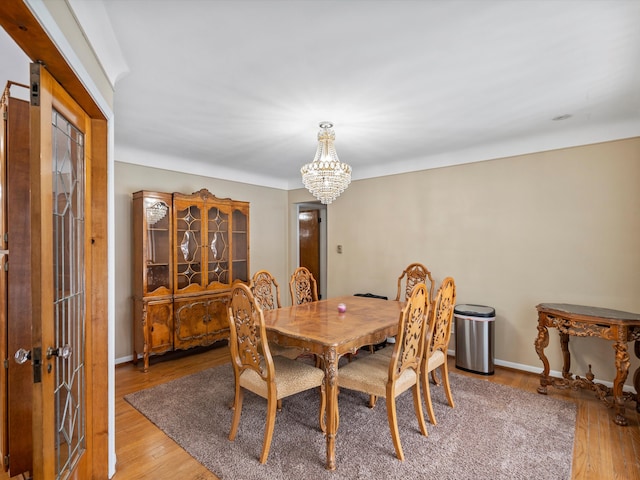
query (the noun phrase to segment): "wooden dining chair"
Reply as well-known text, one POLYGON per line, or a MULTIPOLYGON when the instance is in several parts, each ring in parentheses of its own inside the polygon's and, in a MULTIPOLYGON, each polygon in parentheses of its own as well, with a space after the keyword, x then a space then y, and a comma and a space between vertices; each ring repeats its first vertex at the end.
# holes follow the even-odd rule
MULTIPOLYGON (((273 310, 277 308, 281 308, 280 292, 278 283, 268 270, 259 270, 253 276, 250 283, 250 287, 255 300, 263 311, 268 310, 273 310)), ((303 353, 303 350, 295 347, 286 347, 275 344, 270 344, 271 355, 284 356, 291 359, 295 359, 303 353)))
POLYGON ((433 295, 434 285, 431 273, 422 263, 412 263, 406 267, 398 278, 397 283, 397 290, 396 301, 406 301, 409 297, 415 285, 419 283, 424 283, 428 289, 428 299, 430 303, 433 301, 433 295), (404 282, 404 290, 402 287, 404 282))
MULTIPOLYGON (((436 426, 436 421, 430 394, 429 379, 429 371, 434 374, 439 367, 447 400, 451 408, 455 406, 450 387, 447 358, 447 352, 451 334, 456 296, 456 289, 453 277, 447 277, 443 281, 437 293, 435 301, 431 310, 429 325, 425 342, 424 357, 422 364, 422 386, 430 422, 436 426)), ((433 374, 434 383, 439 384, 433 374)))
POLYGON ((270 351, 263 314, 249 287, 243 284, 238 284, 233 287, 229 303, 228 314, 230 329, 230 347, 235 383, 234 413, 229 438, 232 442, 235 439, 239 425, 243 400, 243 390, 247 389, 267 400, 267 412, 262 451, 260 457, 260 464, 267 461, 273 434, 278 400, 311 389, 320 388, 320 400, 319 421, 320 429, 325 432, 325 420, 326 398, 324 386, 324 372, 314 366, 283 357, 273 357, 270 351))
MULTIPOLYGON (((409 297, 415 285, 419 283, 424 283, 428 290, 428 300, 430 304, 433 299, 433 291, 434 287, 433 280, 431 273, 422 263, 412 263, 405 268, 397 280, 397 294, 395 300, 398 301, 406 301, 409 297)), ((393 344, 396 338, 390 337, 386 339, 386 344, 393 344)))
POLYGON ((425 283, 419 283, 414 288, 399 318, 397 339, 390 357, 374 353, 346 364, 338 370, 338 385, 340 389, 349 389, 359 391, 375 397, 386 397, 388 422, 397 458, 404 460, 397 422, 396 397, 407 390, 412 389, 414 409, 422 435, 427 436, 420 395, 420 379, 426 327, 429 307, 427 289, 425 283))
POLYGON ((317 284, 315 279, 309 270, 304 267, 298 267, 291 276, 289 284, 292 304, 295 305, 318 301, 317 284))
POLYGON ((277 308, 281 308, 280 292, 278 283, 268 270, 258 270, 253 276, 250 283, 253 295, 262 310, 272 310, 277 308))

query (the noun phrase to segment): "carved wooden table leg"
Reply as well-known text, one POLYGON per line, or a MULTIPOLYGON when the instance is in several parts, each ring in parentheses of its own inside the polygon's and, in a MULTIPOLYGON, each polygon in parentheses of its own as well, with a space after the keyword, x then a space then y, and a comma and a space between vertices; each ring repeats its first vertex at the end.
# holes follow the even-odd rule
POLYGON ((549 340, 549 336, 547 327, 545 323, 545 316, 540 314, 537 327, 538 331, 538 335, 534 343, 536 352, 543 363, 543 371, 540 376, 540 385, 537 389, 538 393, 543 394, 547 394, 547 387, 550 383, 549 375, 550 369, 549 361, 544 354, 544 349, 548 346, 549 340))
POLYGON ((571 362, 570 353, 568 346, 569 342, 569 334, 565 333, 560 333, 560 339, 561 349, 563 357, 563 367, 562 374, 563 378, 567 379, 571 379, 572 375, 570 371, 571 362))
MULTIPOLYGON (((636 393, 636 411, 640 413, 640 397, 638 394, 640 391, 640 367, 638 367, 635 372, 634 377, 634 386, 636 393)), ((634 343, 634 351, 637 358, 640 358, 640 340, 636 340, 634 343)))
POLYGON ((338 358, 335 348, 330 348, 325 351, 323 356, 325 369, 325 389, 327 398, 326 427, 326 450, 327 458, 326 469, 331 470, 336 470, 335 451, 335 440, 338 423, 338 390, 337 386, 338 358))
POLYGON ((616 376, 613 385, 613 399, 615 411, 615 417, 614 422, 619 425, 624 426, 628 424, 625 414, 625 409, 623 391, 623 387, 628 374, 628 370, 630 365, 630 361, 628 353, 626 340, 619 340, 614 345, 615 354, 616 376))

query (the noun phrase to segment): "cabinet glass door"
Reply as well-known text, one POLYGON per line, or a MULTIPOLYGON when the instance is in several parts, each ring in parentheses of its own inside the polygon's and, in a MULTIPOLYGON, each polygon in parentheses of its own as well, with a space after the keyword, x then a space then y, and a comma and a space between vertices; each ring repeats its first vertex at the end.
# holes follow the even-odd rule
POLYGON ((185 208, 179 207, 176 211, 176 248, 175 248, 177 287, 180 291, 195 285, 199 287, 202 285, 202 250, 201 246, 202 238, 202 208, 196 205, 190 205, 185 208))
POLYGON ((233 262, 232 269, 233 281, 239 280, 247 282, 249 274, 248 269, 248 246, 249 242, 248 235, 248 223, 246 214, 239 210, 234 210, 232 215, 233 225, 232 239, 233 241, 233 262))
POLYGON ((230 253, 229 242, 229 214, 218 208, 214 207, 208 209, 208 249, 207 253, 208 257, 208 286, 218 283, 226 285, 230 283, 229 270, 229 257, 230 253))
POLYGON ((147 230, 146 235, 147 242, 146 269, 146 293, 151 293, 161 288, 171 289, 170 266, 170 209, 168 204, 163 201, 153 198, 144 198, 145 221, 147 230))

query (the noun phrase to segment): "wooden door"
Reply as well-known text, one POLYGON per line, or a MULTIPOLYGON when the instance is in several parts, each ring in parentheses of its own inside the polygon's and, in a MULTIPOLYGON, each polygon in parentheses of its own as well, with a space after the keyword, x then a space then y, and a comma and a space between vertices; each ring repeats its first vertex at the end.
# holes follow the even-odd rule
POLYGON ((4 465, 16 474, 32 471, 33 451, 32 417, 33 401, 33 373, 31 365, 25 355, 23 364, 15 356, 18 351, 26 355, 32 345, 31 330, 31 262, 29 245, 31 240, 29 209, 30 202, 29 183, 30 146, 29 141, 29 105, 27 101, 11 97, 8 86, 5 96, 5 151, 2 157, 5 165, 6 180, 3 210, 6 221, 2 232, 7 263, 1 267, 6 281, 3 290, 6 294, 4 308, 9 321, 2 322, 6 331, 5 343, 6 351, 2 358, 8 358, 6 376, 2 383, 6 398, 6 411, 2 414, 6 427, 2 458, 10 458, 10 465, 4 465))
POLYGON ((36 479, 91 478, 92 430, 92 350, 86 346, 92 335, 91 276, 91 193, 86 172, 91 172, 91 120, 41 65, 31 64, 31 88, 30 127, 31 139, 31 225, 32 359, 34 374, 33 402, 33 472, 36 479))
POLYGON ((307 210, 299 212, 299 251, 300 259, 299 266, 305 267, 311 272, 319 286, 321 280, 320 277, 320 223, 319 210, 307 210))
MULTIPOLYGON (((58 473, 60 447, 69 443, 58 435, 54 422, 63 409, 56 409, 56 398, 61 398, 60 390, 54 390, 54 383, 50 378, 62 373, 57 356, 47 359, 46 352, 55 331, 52 320, 54 283, 54 264, 65 264, 54 261, 53 246, 58 239, 53 232, 53 205, 60 206, 53 198, 52 112, 54 108, 78 127, 82 122, 73 123, 83 116, 64 91, 44 72, 31 90, 30 120, 29 205, 24 203, 13 206, 22 212, 31 229, 31 243, 19 242, 12 247, 25 247, 31 262, 29 300, 21 299, 17 309, 26 301, 31 309, 31 345, 32 359, 27 362, 32 391, 32 428, 33 468, 31 472, 33 480, 109 478, 109 367, 108 290, 109 286, 108 213, 108 118, 57 48, 25 2, 0 1, 0 24, 29 58, 36 59, 48 68, 89 115, 84 121, 86 129, 84 164, 86 175, 85 256, 85 266, 82 278, 88 286, 84 295, 85 330, 83 336, 86 349, 84 401, 87 406, 84 416, 86 435, 84 443, 74 442, 84 447, 77 450, 77 463, 58 473), (41 352, 40 369, 34 368, 36 362, 37 352, 41 352), (39 370, 41 381, 34 383, 34 373, 39 370)), ((12 319, 6 317, 6 325, 12 325, 12 319)), ((13 476, 21 472, 14 472, 9 464, 9 470, 13 476)), ((6 332, 4 325, 0 325, 0 332, 6 332)), ((12 352, 5 352, 11 362, 12 352)))
MULTIPOLYGON (((7 134, 6 129, 7 121, 7 100, 5 96, 8 92, 8 85, 0 105, 0 114, 4 120, 0 129, 0 358, 8 359, 7 340, 7 276, 6 269, 8 265, 8 247, 6 237, 6 195, 1 192, 6 192, 6 154, 7 134)), ((8 409, 7 400, 8 392, 8 369, 0 369, 0 458, 5 458, 8 453, 8 409)))

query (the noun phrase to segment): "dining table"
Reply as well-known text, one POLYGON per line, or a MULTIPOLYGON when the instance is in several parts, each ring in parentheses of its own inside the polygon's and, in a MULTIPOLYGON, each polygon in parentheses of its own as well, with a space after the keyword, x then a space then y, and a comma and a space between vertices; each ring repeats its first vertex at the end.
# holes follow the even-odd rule
POLYGON ((282 346, 298 347, 319 357, 325 372, 325 389, 327 401, 326 418, 326 470, 336 470, 335 450, 338 425, 338 381, 339 371, 338 364, 341 357, 354 352, 364 346, 377 344, 397 334, 398 322, 405 302, 368 297, 352 296, 340 296, 312 302, 263 311, 268 340, 282 346))

